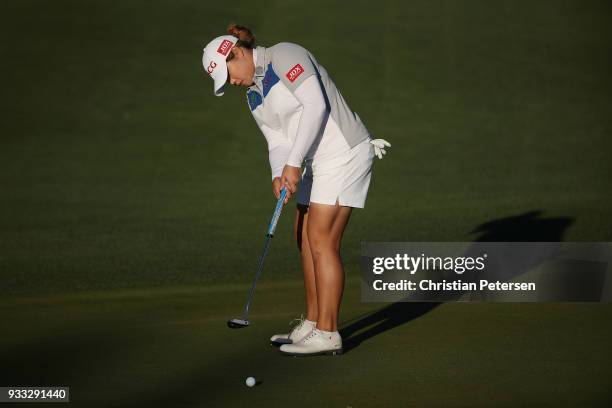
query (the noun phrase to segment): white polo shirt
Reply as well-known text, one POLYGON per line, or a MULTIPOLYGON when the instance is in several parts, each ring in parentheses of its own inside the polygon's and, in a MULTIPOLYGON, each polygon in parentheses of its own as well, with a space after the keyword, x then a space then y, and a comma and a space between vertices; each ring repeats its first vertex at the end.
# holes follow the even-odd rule
POLYGON ((308 50, 294 43, 283 42, 267 48, 258 45, 253 51, 255 67, 254 85, 248 88, 246 94, 249 107, 256 122, 267 140, 272 178, 279 177, 285 165, 300 167, 304 162, 312 167, 313 174, 340 165, 351 148, 370 138, 368 131, 357 114, 351 110, 326 71, 308 50))

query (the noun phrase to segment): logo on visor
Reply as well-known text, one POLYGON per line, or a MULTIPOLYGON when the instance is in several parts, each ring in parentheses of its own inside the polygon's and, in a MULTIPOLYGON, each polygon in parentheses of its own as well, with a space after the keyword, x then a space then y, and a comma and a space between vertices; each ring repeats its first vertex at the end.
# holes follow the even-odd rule
POLYGON ((216 68, 217 64, 213 61, 211 61, 207 69, 207 72, 212 75, 213 70, 216 68))
POLYGON ((298 63, 288 72, 286 73, 286 77, 292 82, 294 82, 304 71, 304 70, 300 64, 298 63))
POLYGON ((234 43, 227 39, 222 42, 217 50, 217 52, 223 55, 223 56, 227 56, 227 55, 229 51, 232 47, 234 43))

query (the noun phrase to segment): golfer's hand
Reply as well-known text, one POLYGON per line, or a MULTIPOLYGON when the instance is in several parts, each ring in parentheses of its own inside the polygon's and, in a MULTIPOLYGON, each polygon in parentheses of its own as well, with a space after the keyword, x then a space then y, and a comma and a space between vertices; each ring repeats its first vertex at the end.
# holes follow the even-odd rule
POLYGON ((293 195, 297 192, 298 188, 298 184, 301 179, 301 167, 297 167, 285 165, 281 177, 281 187, 285 187, 287 191, 285 202, 285 205, 293 195))
POLYGON ((281 178, 279 177, 275 177, 272 181, 272 185, 273 193, 276 199, 278 200, 280 196, 280 190, 282 189, 281 178))
POLYGON ((375 155, 381 160, 386 153, 386 149, 385 151, 384 147, 391 147, 390 143, 383 139, 375 139, 370 141, 370 142, 374 147, 375 151, 375 155))

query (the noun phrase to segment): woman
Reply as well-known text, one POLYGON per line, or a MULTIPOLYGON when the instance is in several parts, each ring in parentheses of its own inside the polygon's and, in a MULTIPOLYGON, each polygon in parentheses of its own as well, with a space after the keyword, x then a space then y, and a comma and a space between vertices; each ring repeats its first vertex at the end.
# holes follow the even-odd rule
POLYGON ((307 315, 290 333, 272 336, 271 341, 280 346, 280 352, 292 355, 338 354, 342 352, 342 340, 338 331, 338 314, 344 286, 344 272, 339 252, 342 237, 353 208, 363 208, 370 182, 373 156, 381 158, 390 144, 381 139, 372 140, 358 115, 350 109, 326 71, 308 50, 294 43, 282 42, 271 47, 255 46, 255 38, 248 28, 233 24, 228 27, 228 34, 214 39, 204 48, 203 65, 214 81, 214 94, 222 97, 226 82, 248 88, 246 94, 249 107, 268 144, 273 194, 278 198, 283 187, 287 190, 285 205, 294 194, 297 198, 294 232, 301 256, 306 296, 307 315))

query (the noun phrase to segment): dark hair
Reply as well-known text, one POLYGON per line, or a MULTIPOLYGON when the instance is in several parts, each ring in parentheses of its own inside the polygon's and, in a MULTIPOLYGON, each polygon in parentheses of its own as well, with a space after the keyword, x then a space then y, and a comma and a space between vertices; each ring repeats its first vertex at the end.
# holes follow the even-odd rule
POLYGON ((251 31, 251 30, 246 27, 232 23, 228 24, 227 33, 236 37, 240 40, 236 44, 236 46, 251 49, 255 48, 255 37, 251 31))

